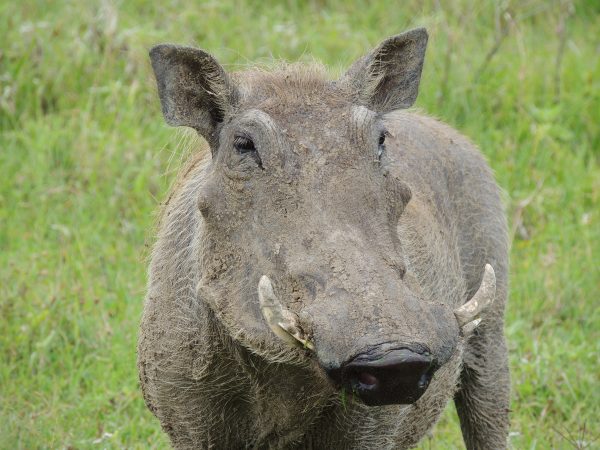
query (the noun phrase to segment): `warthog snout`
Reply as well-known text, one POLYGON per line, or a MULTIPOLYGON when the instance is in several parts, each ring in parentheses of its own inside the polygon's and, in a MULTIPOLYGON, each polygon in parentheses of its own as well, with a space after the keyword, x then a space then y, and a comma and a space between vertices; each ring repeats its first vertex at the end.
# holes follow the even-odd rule
POLYGON ((406 348, 400 348, 384 352, 375 352, 371 351, 359 355, 344 363, 341 367, 328 371, 329 376, 346 391, 357 397, 366 405, 373 406, 396 404, 411 404, 417 401, 425 392, 437 367, 436 362, 428 352, 418 353, 406 348))

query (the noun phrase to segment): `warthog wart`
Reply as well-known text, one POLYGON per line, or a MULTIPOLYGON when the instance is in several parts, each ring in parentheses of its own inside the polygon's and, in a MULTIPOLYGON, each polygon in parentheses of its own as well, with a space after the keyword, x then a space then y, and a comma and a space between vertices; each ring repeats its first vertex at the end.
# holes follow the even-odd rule
POLYGON ((506 223, 498 188, 486 162, 474 145, 450 127, 421 114, 405 111, 416 99, 427 42, 426 30, 418 28, 390 38, 352 65, 341 78, 332 82, 320 65, 289 64, 269 70, 252 69, 228 74, 212 56, 198 49, 160 44, 150 51, 164 117, 169 125, 193 127, 208 143, 211 152, 198 151, 182 171, 163 210, 149 273, 149 283, 138 346, 138 367, 145 400, 176 448, 291 448, 344 449, 405 448, 415 445, 434 424, 451 398, 455 401, 466 446, 470 449, 505 449, 508 430, 509 374, 503 328, 508 276, 506 223))

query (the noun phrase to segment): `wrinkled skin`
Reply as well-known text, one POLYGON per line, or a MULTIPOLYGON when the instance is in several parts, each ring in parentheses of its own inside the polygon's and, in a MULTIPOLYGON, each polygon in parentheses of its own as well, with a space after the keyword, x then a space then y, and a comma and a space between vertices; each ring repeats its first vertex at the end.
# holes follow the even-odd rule
POLYGON ((253 71, 229 75, 204 51, 161 45, 150 52, 167 123, 193 127, 210 143, 211 153, 197 154, 183 171, 164 210, 150 268, 150 277, 138 348, 140 378, 147 405, 158 418, 176 448, 406 448, 415 445, 434 424, 450 399, 456 402, 466 447, 472 449, 507 447, 509 380, 503 324, 507 285, 507 249, 505 221, 498 190, 490 170, 474 146, 449 127, 422 115, 400 111, 414 103, 427 39, 425 30, 414 30, 389 39, 352 66, 338 82, 329 81, 318 67, 288 66, 272 72, 253 71), (380 406, 365 406, 362 396, 346 389, 334 374, 361 355, 384 354, 392 349, 405 349, 431 359, 436 370, 430 382, 416 397, 380 406), (463 328, 453 313, 478 292, 486 263, 495 270, 495 297, 477 327, 463 328), (271 324, 261 307, 257 287, 263 274, 272 282, 272 293, 304 342, 300 346, 271 324))

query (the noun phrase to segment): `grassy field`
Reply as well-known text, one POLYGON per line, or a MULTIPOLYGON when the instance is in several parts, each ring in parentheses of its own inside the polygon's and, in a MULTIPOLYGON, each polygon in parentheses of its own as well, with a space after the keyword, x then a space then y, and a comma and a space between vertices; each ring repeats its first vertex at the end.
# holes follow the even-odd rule
MULTIPOLYGON (((144 405, 137 381, 135 346, 145 284, 145 272, 155 213, 193 139, 163 124, 147 57, 149 46, 166 41, 196 45, 208 49, 233 71, 256 61, 320 59, 331 67, 332 76, 338 76, 352 61, 383 38, 414 26, 426 26, 431 36, 417 107, 452 124, 479 144, 489 160, 504 191, 512 233, 512 280, 507 325, 513 382, 511 445, 514 449, 600 448, 600 369, 600 2, 542 1, 426 2, 264 1, 251 5, 217 0, 194 5, 179 1, 166 2, 0 1, 0 336, 0 448, 165 448, 168 444, 156 421, 144 405)), ((462 441, 452 406, 430 437, 422 443, 422 448, 458 448, 462 441)))

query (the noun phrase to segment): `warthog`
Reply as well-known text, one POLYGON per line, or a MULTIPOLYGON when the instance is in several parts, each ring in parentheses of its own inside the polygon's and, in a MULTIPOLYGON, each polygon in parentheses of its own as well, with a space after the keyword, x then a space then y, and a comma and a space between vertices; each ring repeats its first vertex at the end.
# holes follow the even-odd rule
POLYGON ((149 51, 167 124, 194 128, 208 143, 211 151, 195 155, 182 171, 163 210, 150 268, 149 283, 138 346, 140 379, 146 403, 177 448, 290 448, 343 449, 405 448, 415 445, 432 427, 451 398, 455 401, 466 446, 470 449, 505 449, 508 429, 509 375, 503 326, 507 287, 507 232, 499 191, 489 167, 473 144, 450 127, 426 116, 405 111, 416 100, 427 40, 425 29, 415 29, 385 40, 335 81, 329 80, 321 66, 292 64, 272 69, 227 73, 212 56, 198 49, 161 44, 149 51))

